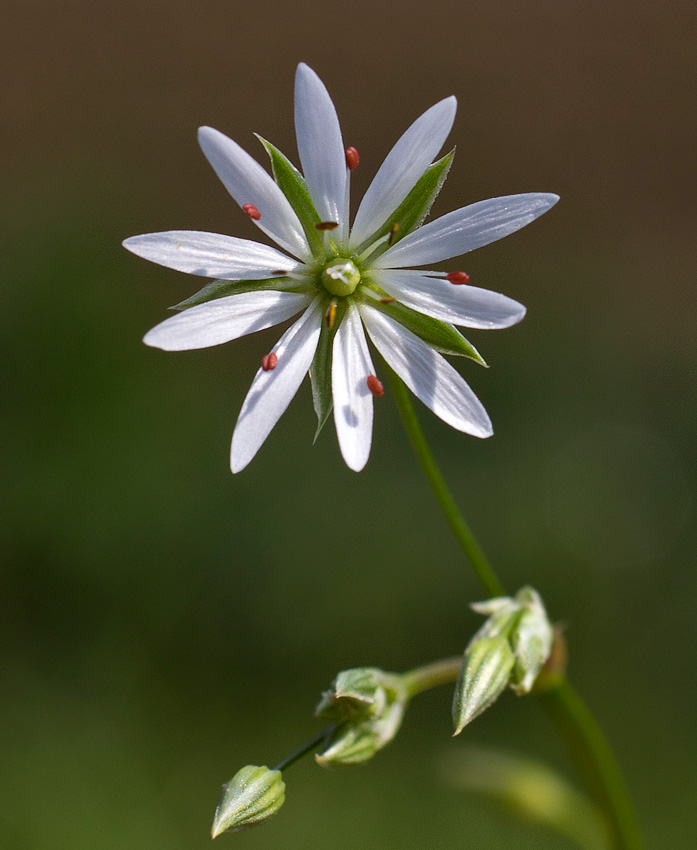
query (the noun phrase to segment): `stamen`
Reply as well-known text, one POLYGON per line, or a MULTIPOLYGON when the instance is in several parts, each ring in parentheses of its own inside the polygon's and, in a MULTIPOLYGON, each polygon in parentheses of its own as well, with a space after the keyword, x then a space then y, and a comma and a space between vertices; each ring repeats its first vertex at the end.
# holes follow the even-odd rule
POLYGON ((242 204, 242 209, 250 218, 254 220, 258 220, 261 218, 261 214, 258 209, 255 205, 250 203, 242 204))
POLYGON ((392 224, 388 237, 388 244, 391 245, 393 241, 395 235, 399 228, 399 223, 396 222, 392 224))
POLYGON ((457 285, 463 285, 469 283, 470 277, 466 272, 460 271, 452 272, 446 275, 446 279, 452 284, 457 285))
POLYGON ((373 395, 377 397, 382 397, 384 394, 384 388, 382 382, 374 375, 372 374, 368 376, 366 381, 368 388, 373 395))
POLYGON ((330 231, 335 229, 339 226, 337 222, 329 221, 324 222, 320 222, 315 224, 315 228, 320 231, 330 231))
POLYGON ((337 310, 337 303, 334 301, 332 301, 329 306, 326 312, 325 317, 326 325, 329 330, 333 328, 335 321, 337 310))
POLYGON ((273 277, 282 276, 287 276, 288 272, 282 269, 280 270, 275 270, 271 272, 271 276, 273 277))
POLYGON ((388 304, 393 303, 397 300, 395 297, 388 296, 386 297, 382 297, 379 299, 380 303, 384 304, 388 304))
POLYGON ((352 171, 358 166, 360 160, 358 152, 355 147, 349 147, 345 152, 346 164, 349 170, 352 171))
POLYGON ((266 372, 271 371, 276 368, 278 361, 277 355, 273 352, 272 352, 263 356, 261 362, 261 366, 262 370, 266 372))

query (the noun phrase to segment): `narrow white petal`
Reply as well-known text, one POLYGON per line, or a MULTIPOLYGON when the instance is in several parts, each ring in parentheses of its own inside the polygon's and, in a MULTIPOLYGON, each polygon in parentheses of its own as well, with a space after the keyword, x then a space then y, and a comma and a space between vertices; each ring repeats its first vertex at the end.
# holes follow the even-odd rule
POLYGON ((373 234, 406 197, 415 184, 435 158, 451 130, 456 111, 457 103, 455 97, 449 97, 436 104, 419 117, 400 138, 382 164, 361 202, 352 229, 350 243, 352 249, 356 248, 373 234))
POLYGON ((502 294, 469 285, 455 285, 442 278, 429 277, 416 270, 383 270, 374 274, 374 279, 386 292, 407 306, 428 316, 460 326, 489 329, 510 327, 523 319, 526 311, 525 307, 516 301, 502 294))
POLYGON ((298 151, 308 190, 322 221, 334 221, 344 225, 344 205, 346 186, 346 172, 345 153, 339 121, 334 105, 324 85, 316 73, 302 62, 297 68, 295 80, 295 122, 298 151))
POLYGON ((169 351, 193 350, 214 346, 280 323, 296 314, 310 302, 311 296, 305 294, 271 291, 260 291, 228 296, 190 308, 160 323, 147 333, 143 340, 147 345, 169 351))
POLYGON ((278 275, 279 271, 296 272, 302 268, 301 264, 272 247, 248 240, 212 233, 193 231, 170 231, 133 236, 125 240, 123 246, 138 256, 175 270, 206 277, 227 280, 259 280, 278 275))
POLYGON ((296 393, 311 364, 318 342, 321 329, 321 313, 319 300, 315 300, 300 318, 283 335, 272 351, 279 357, 276 367, 270 371, 258 370, 243 404, 233 435, 231 449, 231 468, 234 473, 242 470, 253 458, 296 393))
POLYGON ((427 224, 405 237, 376 260, 375 267, 384 268, 401 268, 437 262, 458 256, 507 236, 530 223, 549 209, 560 199, 557 195, 546 193, 529 193, 507 196, 481 201, 447 214, 427 224))
POLYGON ((461 376, 443 357, 412 333, 374 308, 361 304, 360 312, 371 339, 382 356, 416 396, 440 418, 455 429, 482 438, 490 436, 493 432, 490 420, 482 404, 461 376))
POLYGON ((374 371, 358 310, 354 304, 350 304, 345 317, 336 333, 333 345, 332 368, 332 384, 334 419, 339 443, 343 458, 350 469, 358 472, 366 465, 369 456, 372 438, 373 412, 373 397, 367 385, 367 379, 374 371))
POLYGON ((257 207, 261 217, 255 224, 289 252, 304 261, 311 260, 311 254, 300 221, 282 191, 264 169, 234 141, 213 128, 201 127, 198 133, 199 143, 205 155, 218 176, 240 207, 249 203, 257 207))

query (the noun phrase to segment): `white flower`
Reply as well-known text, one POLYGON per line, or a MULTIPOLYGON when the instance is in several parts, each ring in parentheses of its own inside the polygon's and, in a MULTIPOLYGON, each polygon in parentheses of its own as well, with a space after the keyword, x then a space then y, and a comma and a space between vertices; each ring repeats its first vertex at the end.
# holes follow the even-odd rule
POLYGON ((559 200, 556 195, 538 193, 514 195, 474 203, 421 226, 447 175, 453 152, 433 163, 452 127, 457 104, 453 96, 440 101, 416 120, 393 147, 371 183, 349 228, 349 177, 359 160, 354 148, 345 149, 336 110, 320 78, 305 64, 297 68, 295 87, 295 124, 302 175, 277 149, 262 139, 271 160, 274 179, 234 141, 208 126, 198 130, 201 148, 226 188, 251 219, 287 253, 259 243, 228 236, 191 231, 146 234, 125 240, 124 246, 137 255, 173 269, 214 279, 196 295, 176 306, 182 312, 156 326, 143 338, 147 344, 167 351, 197 349, 220 344, 300 315, 262 362, 243 405, 232 438, 231 467, 234 473, 248 465, 286 408, 309 370, 320 429, 332 409, 342 455, 350 468, 359 472, 368 460, 372 437, 373 397, 382 395, 363 328, 379 353, 419 399, 450 426, 478 437, 491 436, 492 426, 484 407, 443 354, 462 355, 484 362, 453 325, 488 329, 508 327, 522 320, 526 308, 504 295, 468 285, 466 273, 410 269, 452 258, 499 239, 530 223, 559 200))

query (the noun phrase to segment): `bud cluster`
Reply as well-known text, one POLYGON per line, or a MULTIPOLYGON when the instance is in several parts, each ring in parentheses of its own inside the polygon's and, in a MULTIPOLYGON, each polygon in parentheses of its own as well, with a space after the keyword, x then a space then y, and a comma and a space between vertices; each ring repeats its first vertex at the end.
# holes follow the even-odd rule
POLYGON ((314 757, 322 767, 359 764, 367 761, 394 738, 401 724, 409 699, 409 692, 403 676, 385 672, 377 668, 367 667, 346 670, 338 674, 330 690, 324 692, 315 712, 316 716, 334 721, 337 725, 326 749, 314 757))
POLYGON ((456 687, 453 704, 453 717, 456 736, 470 722, 492 704, 508 685, 519 695, 530 693, 542 667, 550 656, 553 639, 553 630, 540 596, 533 588, 525 586, 513 597, 501 597, 470 605, 472 609, 489 617, 469 643, 456 687))

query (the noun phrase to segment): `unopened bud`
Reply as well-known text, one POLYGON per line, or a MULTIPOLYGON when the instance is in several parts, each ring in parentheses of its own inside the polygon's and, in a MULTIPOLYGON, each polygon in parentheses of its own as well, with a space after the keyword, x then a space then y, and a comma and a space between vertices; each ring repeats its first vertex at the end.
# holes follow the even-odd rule
POLYGON ((314 757, 322 767, 359 764, 368 760, 393 739, 401 724, 409 699, 408 691, 403 676, 387 673, 377 668, 356 668, 342 672, 338 675, 331 690, 324 693, 316 711, 316 715, 337 721, 337 727, 326 749, 314 757))
POLYGON ((224 832, 233 832, 249 828, 267 820, 281 808, 285 799, 285 785, 280 771, 270 769, 265 766, 256 766, 250 765, 242 768, 223 788, 222 796, 215 813, 211 836, 215 838, 224 832))
POLYGON ((505 636, 500 635, 496 637, 484 638, 473 642, 467 649, 456 687, 453 702, 453 720, 455 728, 454 734, 458 735, 466 725, 490 706, 499 696, 507 685, 515 662, 515 657, 505 636))
POLYGON ((489 616, 471 640, 468 650, 481 640, 502 637, 507 640, 515 660, 514 668, 511 678, 511 687, 519 696, 530 692, 541 669, 549 657, 552 649, 553 639, 553 629, 540 596, 534 588, 526 586, 519 590, 515 597, 499 597, 470 605, 474 611, 489 616))

